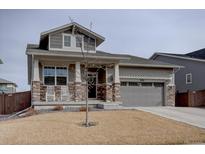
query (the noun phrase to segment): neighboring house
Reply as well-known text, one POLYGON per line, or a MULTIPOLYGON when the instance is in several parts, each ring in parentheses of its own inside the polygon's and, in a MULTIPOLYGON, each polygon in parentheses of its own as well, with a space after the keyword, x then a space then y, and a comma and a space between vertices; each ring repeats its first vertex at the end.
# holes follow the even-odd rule
POLYGON ((74 22, 69 24, 46 31, 41 33, 40 38, 40 43, 36 45, 28 44, 26 52, 28 59, 28 82, 31 86, 32 94, 32 105, 36 106, 61 104, 66 105, 80 105, 85 103, 86 94, 85 75, 85 61, 83 57, 83 53, 87 57, 89 65, 88 72, 89 83, 88 98, 96 101, 89 101, 89 103, 109 105, 121 103, 126 106, 150 106, 175 105, 175 95, 174 70, 178 68, 178 66, 129 55, 115 54, 99 51, 96 49, 100 44, 104 42, 105 38, 98 34, 74 22))
POLYGON ((154 53, 152 57, 149 59, 170 63, 172 64, 184 66, 185 67, 181 69, 176 72, 175 77, 176 90, 179 92, 187 92, 188 90, 192 91, 203 90, 205 89, 205 80, 204 82, 205 76, 205 49, 202 49, 200 50, 185 54, 181 54, 161 53, 154 53))
POLYGON ((16 88, 18 86, 14 83, 10 81, 0 78, 0 93, 15 93, 16 92, 16 88))

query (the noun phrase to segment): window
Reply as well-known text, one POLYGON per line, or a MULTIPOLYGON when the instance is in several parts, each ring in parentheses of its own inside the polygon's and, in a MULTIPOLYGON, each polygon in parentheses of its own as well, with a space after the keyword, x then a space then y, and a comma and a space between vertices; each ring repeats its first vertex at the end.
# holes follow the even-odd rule
POLYGON ((129 86, 140 86, 140 83, 136 82, 128 82, 129 86))
POLYGON ((121 86, 127 86, 127 82, 121 82, 121 86))
POLYGON ((151 87, 152 85, 152 83, 148 82, 143 82, 142 81, 141 86, 146 86, 151 87))
POLYGON ((76 36, 76 47, 82 47, 82 36, 76 36))
POLYGON ((63 41, 64 45, 63 43, 64 47, 71 47, 71 36, 66 34, 64 34, 63 37, 63 41))
POLYGON ((154 87, 163 87, 165 85, 162 83, 154 83, 154 87))
POLYGON ((57 85, 67 85, 67 68, 65 67, 56 67, 56 77, 57 85))
POLYGON ((84 36, 84 49, 87 51, 95 51, 95 39, 93 39, 87 36, 84 36))
POLYGON ((192 84, 192 75, 193 74, 190 73, 186 74, 186 84, 192 84))
POLYGON ((47 85, 55 85, 55 67, 44 67, 44 84, 47 85))
POLYGON ((67 80, 68 74, 67 67, 51 67, 45 66, 44 69, 44 84, 47 85, 67 85, 67 80))

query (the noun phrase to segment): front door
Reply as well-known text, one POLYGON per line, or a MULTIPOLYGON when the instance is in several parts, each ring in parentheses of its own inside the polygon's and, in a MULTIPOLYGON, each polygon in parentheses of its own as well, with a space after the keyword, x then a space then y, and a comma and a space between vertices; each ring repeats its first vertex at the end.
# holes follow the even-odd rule
POLYGON ((89 72, 88 75, 88 98, 92 99, 96 99, 97 93, 96 94, 97 88, 96 90, 97 77, 97 73, 89 72))

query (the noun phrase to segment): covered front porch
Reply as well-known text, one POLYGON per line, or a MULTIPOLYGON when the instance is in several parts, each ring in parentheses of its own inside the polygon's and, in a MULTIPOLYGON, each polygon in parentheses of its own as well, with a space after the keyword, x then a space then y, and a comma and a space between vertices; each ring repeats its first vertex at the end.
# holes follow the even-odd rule
POLYGON ((60 60, 58 56, 58 58, 39 56, 33 56, 33 79, 31 84, 32 94, 32 105, 36 106, 57 105, 81 105, 85 104, 86 97, 88 97, 90 104, 99 104, 113 102, 117 103, 121 102, 120 91, 119 68, 119 60, 114 60, 108 59, 90 60, 88 64, 88 69, 85 68, 85 62, 81 59, 65 58, 61 57, 60 60), (88 85, 86 85, 86 80, 88 81, 88 85))

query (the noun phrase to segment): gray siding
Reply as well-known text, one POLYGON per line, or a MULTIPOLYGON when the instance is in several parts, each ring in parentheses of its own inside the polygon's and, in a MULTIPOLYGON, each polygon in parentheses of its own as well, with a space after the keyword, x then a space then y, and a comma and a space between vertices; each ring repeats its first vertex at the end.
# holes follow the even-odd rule
POLYGON ((59 33, 55 34, 51 34, 50 37, 50 48, 53 48, 62 49, 62 41, 63 41, 62 37, 62 33, 59 33))
POLYGON ((120 66, 120 76, 123 77, 121 76, 137 77, 151 77, 158 78, 156 77, 162 78, 166 77, 167 78, 171 77, 173 71, 171 70, 173 69, 162 69, 158 68, 160 69, 154 68, 156 69, 150 68, 142 68, 130 67, 126 67, 120 66))
MULTIPOLYGON (((66 31, 53 34, 50 35, 50 48, 57 49, 62 49, 63 47, 63 35, 61 34, 65 33, 70 34, 72 33, 68 30, 66 31)), ((93 38, 88 39, 88 36, 84 35, 84 49, 87 50, 91 51, 95 51, 95 39, 91 39, 93 38)), ((83 35, 82 33, 81 35, 83 35)))
POLYGON ((162 56, 158 56, 154 59, 157 60, 165 62, 182 66, 186 67, 185 68, 181 68, 180 70, 176 72, 175 77, 176 90, 177 90, 180 92, 185 92, 188 90, 192 90, 190 91, 197 90, 201 90, 205 89, 205 80, 204 82, 205 76, 205 64, 204 62, 200 62, 191 60, 180 59, 176 58, 162 56), (186 74, 188 73, 192 73, 192 84, 186 84, 186 74))

